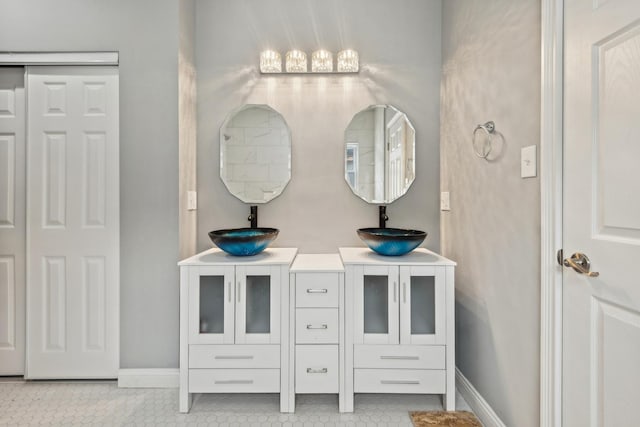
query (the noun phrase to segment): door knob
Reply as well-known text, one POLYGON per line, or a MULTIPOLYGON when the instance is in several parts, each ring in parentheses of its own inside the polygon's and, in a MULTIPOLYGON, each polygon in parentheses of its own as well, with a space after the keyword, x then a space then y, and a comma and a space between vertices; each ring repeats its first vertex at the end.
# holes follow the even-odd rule
POLYGON ((563 264, 564 266, 573 268, 577 272, 581 274, 587 275, 589 277, 598 277, 600 272, 594 272, 590 271, 591 264, 589 259, 584 253, 576 252, 568 258, 564 258, 563 264))

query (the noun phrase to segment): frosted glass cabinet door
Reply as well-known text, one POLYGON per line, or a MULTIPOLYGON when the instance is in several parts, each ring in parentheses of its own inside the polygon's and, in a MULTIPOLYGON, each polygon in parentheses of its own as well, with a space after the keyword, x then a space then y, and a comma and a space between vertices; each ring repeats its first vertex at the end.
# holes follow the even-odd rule
POLYGON ((356 344, 398 344, 399 340, 398 271, 398 266, 365 266, 357 268, 354 292, 356 296, 355 319, 355 334, 354 339, 356 344))
POLYGON ((400 344, 446 344, 445 327, 445 270, 441 268, 422 266, 401 266, 400 271, 400 344))
POLYGON ((233 283, 234 273, 234 267, 189 267, 189 307, 189 327, 190 343, 208 344, 213 343, 234 343, 234 337, 234 287, 233 283))
POLYGON ((261 266, 237 266, 236 271, 236 344, 260 344, 267 343, 274 344, 280 342, 280 271, 279 267, 261 266))

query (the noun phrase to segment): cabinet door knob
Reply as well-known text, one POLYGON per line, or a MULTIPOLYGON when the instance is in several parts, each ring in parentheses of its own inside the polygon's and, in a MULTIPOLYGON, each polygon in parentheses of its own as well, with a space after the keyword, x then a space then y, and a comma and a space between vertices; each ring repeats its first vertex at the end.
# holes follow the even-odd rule
POLYGON ((326 293, 329 291, 326 289, 307 289, 306 292, 311 294, 314 293, 326 293))

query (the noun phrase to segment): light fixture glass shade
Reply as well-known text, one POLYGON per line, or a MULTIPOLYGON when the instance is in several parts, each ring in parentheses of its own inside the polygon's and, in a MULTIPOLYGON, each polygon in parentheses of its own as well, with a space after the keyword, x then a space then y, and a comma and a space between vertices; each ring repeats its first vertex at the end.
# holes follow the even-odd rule
POLYGON ((359 57, 357 52, 351 49, 347 49, 339 52, 337 56, 337 72, 358 72, 359 68, 359 57))
POLYGON ((333 72, 333 57, 332 53, 323 49, 321 49, 314 52, 313 51, 311 64, 312 72, 333 72))
POLYGON ((261 53, 260 58, 260 71, 263 73, 280 73, 282 70, 282 64, 281 55, 276 51, 270 50, 266 50, 261 53))
POLYGON ((307 56, 305 52, 298 50, 292 50, 286 53, 286 72, 291 73, 302 73, 307 72, 307 56))

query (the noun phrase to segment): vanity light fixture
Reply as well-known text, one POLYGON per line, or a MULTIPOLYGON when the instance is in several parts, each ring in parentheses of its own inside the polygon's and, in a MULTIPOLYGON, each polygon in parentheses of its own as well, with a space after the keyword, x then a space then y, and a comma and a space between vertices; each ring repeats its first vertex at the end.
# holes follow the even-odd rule
POLYGON ((337 72, 359 72, 359 57, 358 53, 354 50, 350 49, 345 49, 347 50, 340 51, 337 56, 337 72))
POLYGON ((340 51, 337 56, 337 69, 334 70, 334 56, 332 52, 324 49, 320 49, 313 52, 311 56, 311 70, 308 69, 307 54, 303 51, 294 49, 287 52, 285 56, 285 71, 282 70, 282 57, 277 51, 271 50, 266 50, 260 53, 260 72, 263 74, 295 74, 300 73, 304 74, 359 73, 359 57, 357 51, 349 49, 340 51))
POLYGON ((333 57, 332 53, 324 49, 320 49, 312 53, 312 62, 311 64, 312 72, 333 72, 333 57))
POLYGON ((271 50, 266 50, 261 53, 260 58, 260 71, 263 73, 278 73, 282 72, 282 62, 281 55, 277 51, 271 50))
POLYGON ((307 73, 307 56, 305 52, 298 50, 292 50, 286 53, 286 69, 287 73, 307 73))

